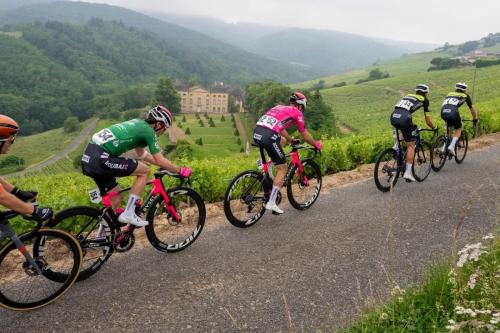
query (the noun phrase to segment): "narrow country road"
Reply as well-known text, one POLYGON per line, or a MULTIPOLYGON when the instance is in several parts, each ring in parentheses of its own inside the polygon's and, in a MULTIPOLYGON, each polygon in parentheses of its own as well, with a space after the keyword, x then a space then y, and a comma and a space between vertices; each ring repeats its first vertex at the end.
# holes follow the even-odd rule
POLYGON ((430 264, 442 261, 450 256, 455 226, 464 220, 458 243, 475 242, 498 226, 500 209, 500 144, 467 154, 464 164, 447 163, 441 172, 431 174, 425 182, 410 184, 398 182, 393 194, 379 192, 371 179, 351 185, 322 192, 316 204, 307 211, 298 211, 284 204, 285 214, 277 217, 267 213, 254 227, 243 230, 215 221, 189 249, 176 254, 163 254, 149 247, 114 256, 100 272, 88 280, 75 285, 64 298, 52 305, 30 313, 16 313, 0 309, 0 323, 3 332, 274 332, 330 331, 346 325, 356 317, 367 302, 386 299, 395 283, 403 287, 422 278, 430 264))
POLYGON ((27 168, 21 171, 9 174, 4 176, 12 177, 17 176, 21 176, 29 172, 40 170, 46 167, 55 163, 66 156, 78 147, 83 141, 88 139, 89 135, 95 130, 97 123, 99 119, 96 118, 91 120, 91 121, 69 145, 58 153, 50 158, 44 161, 43 162, 27 168))

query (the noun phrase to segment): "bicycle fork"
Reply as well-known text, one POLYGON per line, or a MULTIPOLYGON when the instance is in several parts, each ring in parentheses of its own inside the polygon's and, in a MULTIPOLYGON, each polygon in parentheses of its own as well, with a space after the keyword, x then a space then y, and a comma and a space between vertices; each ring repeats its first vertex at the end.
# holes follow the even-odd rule
POLYGON ((29 274, 27 270, 30 267, 34 269, 38 274, 42 274, 42 270, 27 249, 20 239, 16 234, 11 226, 5 221, 0 222, 0 241, 6 237, 10 238, 20 253, 26 258, 26 262, 23 266, 23 268, 27 274, 29 274))

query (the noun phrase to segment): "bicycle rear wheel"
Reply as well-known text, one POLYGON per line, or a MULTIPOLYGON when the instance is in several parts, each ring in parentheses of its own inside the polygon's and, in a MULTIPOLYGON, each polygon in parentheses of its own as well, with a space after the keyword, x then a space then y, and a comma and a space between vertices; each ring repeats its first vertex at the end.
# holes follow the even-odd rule
POLYGON ((295 208, 299 210, 304 210, 312 206, 317 199, 321 190, 322 182, 322 177, 319 165, 314 160, 304 160, 302 163, 304 171, 300 173, 297 165, 292 165, 287 176, 287 194, 290 204, 295 208))
POLYGON ((388 192, 396 183, 398 179, 400 172, 400 168, 398 164, 398 159, 397 152, 392 148, 387 148, 380 153, 377 159, 374 169, 374 180, 377 187, 380 191, 384 192, 388 192))
POLYGON ((111 224, 106 215, 103 215, 101 210, 92 207, 84 206, 79 206, 66 209, 57 214, 50 225, 67 230, 77 230, 73 233, 79 242, 83 252, 83 259, 82 268, 77 281, 85 280, 97 272, 102 267, 112 254, 114 249, 115 230, 110 227, 111 224), (103 235, 98 234, 100 224, 104 229, 103 235))
POLYGON ((177 222, 169 211, 165 207, 163 196, 158 196, 147 213, 147 219, 149 223, 145 228, 147 237, 151 244, 157 249, 163 252, 178 252, 190 246, 197 238, 200 234, 204 226, 206 215, 205 205, 203 200, 199 194, 191 188, 181 187, 167 190, 167 194, 170 200, 169 205, 172 205, 176 212, 180 216, 181 221, 177 222))
POLYGON ((246 228, 252 226, 262 217, 265 212, 265 204, 267 200, 264 184, 264 177, 262 174, 252 170, 248 170, 241 173, 234 178, 229 185, 224 196, 224 209, 225 215, 229 222, 233 225, 240 228, 246 228))
POLYGON ((428 176, 431 170, 432 156, 432 150, 429 144, 425 142, 421 142, 421 144, 416 147, 415 152, 414 161, 412 167, 412 172, 416 180, 420 182, 424 181, 428 176))
POLYGON ((82 251, 76 239, 68 233, 61 230, 42 228, 32 235, 20 236, 26 250, 33 258, 38 269, 31 264, 11 240, 0 252, 0 306, 13 310, 32 310, 48 304, 61 297, 76 281, 82 264, 82 251), (35 255, 34 248, 43 249, 35 255), (53 279, 56 274, 59 279, 53 279))
POLYGON ((432 156, 431 165, 432 169, 436 172, 440 171, 443 167, 445 163, 448 156, 447 147, 447 138, 443 135, 439 135, 434 141, 431 148, 432 152, 432 156))
POLYGON ((468 137, 467 132, 463 130, 455 146, 455 160, 457 164, 461 164, 465 158, 467 153, 468 147, 468 137))

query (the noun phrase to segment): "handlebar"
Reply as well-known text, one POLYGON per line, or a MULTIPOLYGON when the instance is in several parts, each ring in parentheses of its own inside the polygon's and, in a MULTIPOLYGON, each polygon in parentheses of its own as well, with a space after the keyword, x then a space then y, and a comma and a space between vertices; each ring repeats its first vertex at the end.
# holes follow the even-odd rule
POLYGON ((0 223, 7 223, 7 220, 11 219, 20 215, 21 217, 22 215, 23 219, 37 223, 36 227, 30 231, 30 234, 35 232, 39 230, 42 226, 42 225, 45 221, 40 220, 36 220, 28 216, 20 214, 21 213, 11 210, 7 211, 5 211, 0 213, 0 223))

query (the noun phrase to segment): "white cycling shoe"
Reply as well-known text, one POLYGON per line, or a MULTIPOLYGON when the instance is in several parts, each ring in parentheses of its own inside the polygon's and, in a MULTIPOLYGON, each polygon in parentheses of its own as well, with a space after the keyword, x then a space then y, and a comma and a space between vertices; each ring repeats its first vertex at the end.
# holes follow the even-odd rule
POLYGON ((276 213, 278 214, 282 214, 285 212, 277 206, 276 203, 273 203, 269 202, 267 203, 266 203, 265 207, 267 210, 271 210, 276 213))
POLYGON ((416 180, 411 173, 409 173, 405 172, 403 176, 404 179, 409 182, 415 182, 416 180))
POLYGON ((120 216, 119 214, 118 220, 120 223, 129 224, 140 227, 146 226, 150 223, 147 221, 145 221, 139 218, 135 213, 131 213, 123 212, 120 216))
POLYGON ((451 156, 455 156, 455 154, 454 147, 448 147, 448 152, 451 156))

